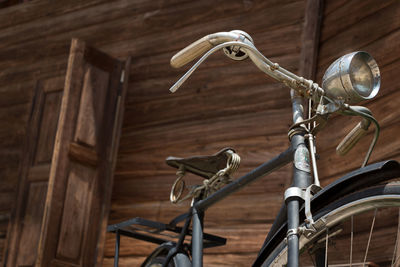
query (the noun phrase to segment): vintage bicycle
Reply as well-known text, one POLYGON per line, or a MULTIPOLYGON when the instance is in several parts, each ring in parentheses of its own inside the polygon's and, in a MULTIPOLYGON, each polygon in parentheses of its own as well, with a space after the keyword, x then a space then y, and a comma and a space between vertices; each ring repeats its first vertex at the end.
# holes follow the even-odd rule
POLYGON ((254 262, 253 266, 363 266, 400 266, 399 220, 400 216, 400 184, 395 181, 400 173, 400 164, 392 160, 366 165, 379 136, 380 126, 368 108, 354 105, 363 100, 371 99, 378 93, 380 85, 380 73, 376 62, 368 53, 360 51, 345 55, 335 61, 326 71, 321 87, 312 81, 296 75, 271 61, 258 51, 250 35, 242 31, 236 30, 207 35, 177 53, 171 60, 171 66, 178 68, 201 56, 199 60, 169 89, 174 93, 207 57, 221 48, 227 56, 235 60, 250 59, 260 70, 290 88, 293 113, 293 123, 288 132, 290 148, 236 180, 231 177, 240 164, 240 158, 232 148, 226 148, 214 155, 185 158, 168 157, 167 164, 178 169, 177 178, 172 187, 170 198, 174 204, 187 199, 192 199, 189 211, 166 224, 139 218, 108 226, 108 231, 116 233, 116 249, 115 266, 118 266, 119 238, 123 235, 161 244, 145 261, 142 266, 190 266, 203 267, 203 248, 225 245, 226 239, 203 232, 205 211, 214 204, 257 179, 266 175, 293 161, 293 174, 292 185, 284 192, 285 201, 254 262), (374 136, 361 168, 347 174, 324 188, 320 186, 316 160, 315 137, 328 121, 330 115, 334 113, 349 116, 358 116, 362 119, 337 147, 337 152, 343 156, 366 134, 371 124, 375 126, 374 136), (184 175, 189 172, 205 178, 202 184, 189 187, 185 185, 184 175), (383 241, 392 245, 390 249, 382 246, 383 241))

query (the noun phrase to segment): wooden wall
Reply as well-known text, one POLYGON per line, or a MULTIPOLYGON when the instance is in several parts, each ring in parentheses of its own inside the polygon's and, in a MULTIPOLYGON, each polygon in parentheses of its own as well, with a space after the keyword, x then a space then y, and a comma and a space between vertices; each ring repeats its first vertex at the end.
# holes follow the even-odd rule
MULTIPOLYGON (((400 78, 399 74, 400 60, 400 2, 395 0, 391 1, 377 1, 373 0, 359 1, 327 1, 323 17, 323 22, 321 33, 318 63, 317 81, 320 81, 327 67, 337 58, 346 53, 360 50, 369 52, 376 60, 381 72, 381 88, 377 97, 373 100, 367 102, 366 106, 371 109, 381 126, 381 135, 376 148, 372 154, 370 162, 391 158, 399 160, 400 156, 400 111, 398 107, 400 102, 400 78)), ((331 122, 319 136, 318 141, 321 158, 319 166, 325 184, 329 183, 342 174, 356 168, 361 164, 373 136, 374 131, 370 130, 368 136, 362 139, 346 157, 338 157, 333 151, 342 138, 356 125, 358 119, 346 117, 338 117, 331 120, 331 122)))
MULTIPOLYGON (((180 213, 188 209, 189 202, 177 207, 169 203, 169 190, 175 178, 175 170, 165 165, 164 160, 169 155, 184 157, 199 154, 212 154, 224 147, 233 146, 244 159, 237 177, 250 170, 284 149, 288 143, 286 132, 291 121, 289 91, 259 72, 251 62, 232 62, 220 53, 213 56, 172 96, 167 89, 188 69, 172 70, 167 63, 173 54, 191 42, 209 33, 234 29, 241 29, 250 33, 261 51, 292 71, 298 70, 301 45, 300 40, 304 15, 305 1, 251 1, 247 2, 229 1, 198 1, 171 7, 163 18, 163 25, 168 24, 168 38, 161 48, 159 42, 138 58, 133 57, 131 82, 115 178, 110 222, 116 222, 136 216, 167 222, 180 213)), ((289 183, 290 168, 285 168, 266 179, 261 180, 210 209, 206 215, 205 228, 207 232, 228 237, 228 245, 214 250, 206 250, 205 266, 249 266, 256 254, 281 203, 281 194, 289 183)), ((155 246, 122 237, 121 266, 138 265, 155 246)), ((112 263, 114 250, 114 238, 110 234, 106 245, 105 262, 107 266, 112 263)), ((144 43, 157 38, 160 33, 149 33, 148 37, 138 36, 137 43, 144 43)))
MULTIPOLYGON (((183 157, 198 154, 211 154, 226 146, 233 146, 243 158, 238 177, 285 149, 288 144, 286 133, 291 121, 289 91, 261 73, 249 61, 233 62, 220 53, 214 55, 172 96, 167 89, 188 69, 175 70, 168 66, 171 55, 189 43, 209 33, 237 29, 250 33, 259 49, 267 56, 293 72, 297 72, 300 64, 301 38, 306 0, 206 1, 172 0, 168 1, 122 0, 115 1, 93 0, 73 1, 35 1, 0 9, 0 249, 5 244, 8 220, 17 186, 18 170, 34 90, 38 81, 51 77, 64 77, 71 37, 80 38, 114 56, 121 58, 132 56, 130 80, 114 185, 110 224, 133 217, 140 216, 166 222, 187 208, 188 203, 175 208, 168 200, 170 187, 175 178, 173 169, 165 165, 164 159, 170 155, 183 157)), ((333 60, 347 52, 360 49, 370 52, 377 60, 382 72, 382 89, 379 97, 368 104, 382 125, 382 137, 372 157, 373 161, 391 157, 400 159, 399 118, 397 92, 400 76, 396 75, 400 62, 399 44, 400 38, 399 1, 359 0, 352 1, 327 0, 324 9, 318 62, 317 83, 321 80, 324 71, 333 60)), ((258 181, 209 210, 206 219, 206 231, 228 237, 228 245, 207 252, 206 266, 248 266, 254 258, 281 204, 283 191, 290 183, 290 167, 286 167, 268 177, 258 181)), ((361 162, 369 141, 366 137, 348 157, 338 158, 333 151, 335 144, 355 125, 347 118, 336 117, 318 139, 321 175, 324 185, 344 172, 357 167, 361 162)), ((121 266, 137 266, 153 248, 142 242, 122 238, 121 266)), ((106 266, 113 266, 113 235, 108 235, 104 262, 106 266)))

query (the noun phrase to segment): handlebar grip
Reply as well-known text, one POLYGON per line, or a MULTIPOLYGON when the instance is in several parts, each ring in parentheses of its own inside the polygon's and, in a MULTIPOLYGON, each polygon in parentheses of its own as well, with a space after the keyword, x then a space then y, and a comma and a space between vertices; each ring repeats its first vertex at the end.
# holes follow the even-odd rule
POLYGON ((362 121, 357 124, 350 132, 350 133, 346 135, 344 139, 340 142, 336 149, 336 153, 341 156, 343 156, 347 154, 363 136, 365 136, 368 130, 368 128, 369 124, 365 125, 366 124, 362 121))
POLYGON ((212 45, 209 40, 209 35, 206 36, 194 42, 183 49, 177 53, 171 58, 170 63, 172 67, 177 68, 181 67, 196 58, 200 56, 204 53, 209 50, 213 47, 213 43, 212 45))

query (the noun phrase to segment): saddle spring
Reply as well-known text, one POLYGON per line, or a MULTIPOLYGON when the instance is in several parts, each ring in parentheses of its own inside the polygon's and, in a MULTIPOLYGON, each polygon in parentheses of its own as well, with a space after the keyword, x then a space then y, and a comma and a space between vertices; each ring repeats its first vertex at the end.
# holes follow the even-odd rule
POLYGON ((218 171, 215 175, 208 179, 204 180, 202 185, 195 185, 187 188, 184 179, 183 179, 186 173, 184 165, 180 165, 178 171, 176 172, 177 178, 174 183, 171 189, 170 197, 170 201, 175 204, 181 203, 183 200, 195 198, 200 196, 207 197, 221 188, 232 181, 232 176, 237 169, 239 168, 240 164, 240 156, 231 150, 228 150, 225 152, 228 157, 226 167, 218 171), (185 188, 190 191, 183 197, 182 196, 185 188))

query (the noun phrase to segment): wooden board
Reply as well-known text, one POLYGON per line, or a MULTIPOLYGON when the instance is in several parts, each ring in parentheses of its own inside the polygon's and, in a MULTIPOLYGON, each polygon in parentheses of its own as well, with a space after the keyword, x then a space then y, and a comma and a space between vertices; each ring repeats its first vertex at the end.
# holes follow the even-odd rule
POLYGON ((64 77, 55 77, 41 80, 37 84, 35 97, 29 125, 29 132, 26 142, 24 154, 19 174, 19 183, 18 194, 16 200, 15 210, 11 219, 9 235, 10 239, 6 249, 8 256, 7 266, 33 266, 37 256, 37 252, 47 190, 49 174, 54 145, 59 113, 63 91, 64 77))
MULTIPOLYGON (((110 220, 114 222, 138 215, 153 217, 165 221, 172 215, 159 211, 166 206, 171 182, 174 178, 174 170, 164 165, 165 157, 215 153, 222 147, 231 146, 237 149, 243 160, 238 176, 262 163, 286 148, 288 144, 286 133, 290 123, 290 103, 288 91, 258 71, 249 61, 232 62, 221 53, 216 53, 203 64, 175 95, 171 95, 167 89, 187 70, 169 68, 169 60, 173 54, 192 41, 213 32, 241 29, 250 33, 260 51, 282 66, 296 73, 300 70, 303 26, 307 6, 305 0, 205 1, 176 0, 172 1, 113 1, 94 0, 82 2, 73 0, 68 3, 33 1, 0 10, 0 121, 5 123, 0 129, 0 187, 1 215, 7 223, 16 185, 28 120, 37 81, 52 77, 64 77, 71 37, 82 38, 116 58, 135 57, 129 75, 131 81, 128 87, 126 108, 112 200, 110 220), (155 209, 146 213, 149 207, 155 209)), ((385 126, 380 143, 373 155, 375 161, 391 156, 399 157, 396 138, 398 113, 389 111, 399 103, 393 93, 398 83, 399 49, 398 1, 326 0, 322 23, 316 79, 319 83, 327 66, 337 57, 354 50, 366 50, 376 58, 382 70, 382 98, 370 107, 385 126)), ((262 214, 263 205, 258 199, 265 200, 265 195, 275 196, 273 211, 280 205, 283 190, 290 182, 290 167, 270 177, 258 181, 245 190, 233 196, 241 200, 233 206, 226 203, 227 210, 252 209, 252 204, 257 214, 250 216, 249 225, 259 220, 267 224, 274 215, 267 210, 262 214)), ((352 125, 347 119, 332 118, 331 125, 317 139, 320 162, 320 176, 324 184, 339 176, 340 169, 348 171, 358 166, 357 160, 350 164, 351 159, 365 152, 356 148, 347 158, 335 158, 333 147, 352 125)), ((214 254, 205 260, 209 265, 248 266, 256 251, 243 254, 231 253, 228 249, 216 260, 214 254)), ((138 265, 152 248, 138 256, 128 250, 121 260, 122 266, 138 265)), ((238 213, 230 221, 230 227, 243 224, 246 218, 238 213)), ((112 247, 107 247, 105 265, 112 266, 112 247)), ((259 236, 249 240, 252 250, 265 237, 259 236)), ((215 225, 220 222, 217 217, 209 223, 215 225)), ((236 238, 236 234, 230 231, 227 237, 236 238)), ((368 137, 358 145, 368 145, 368 137)), ((166 213, 174 209, 165 208, 166 213)))
POLYGON ((38 249, 37 266, 93 266, 102 262, 103 246, 110 202, 113 173, 116 158, 123 112, 123 106, 127 82, 124 76, 129 69, 129 60, 126 65, 95 49, 87 46, 81 41, 73 39, 66 78, 59 123, 50 174, 38 249))

